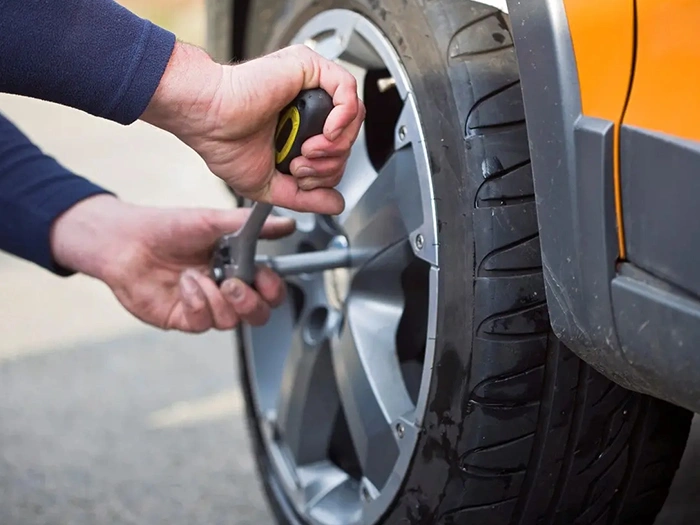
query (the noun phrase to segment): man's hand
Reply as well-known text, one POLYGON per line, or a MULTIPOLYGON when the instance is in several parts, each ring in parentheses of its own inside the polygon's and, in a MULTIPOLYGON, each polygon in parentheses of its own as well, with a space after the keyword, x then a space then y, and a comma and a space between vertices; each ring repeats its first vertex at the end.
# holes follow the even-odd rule
POLYGON ((239 195, 295 210, 338 215, 344 208, 343 198, 334 188, 341 179, 350 150, 358 135, 365 113, 364 107, 357 95, 356 79, 344 68, 322 57, 305 46, 292 46, 254 60, 233 66, 216 64, 200 48, 178 43, 161 82, 142 119, 174 134, 200 154, 212 172, 228 183, 239 195), (310 139, 302 146, 302 155, 291 163, 292 177, 276 171, 274 165, 274 133, 280 112, 302 89, 322 88, 333 97, 334 107, 326 122, 323 134, 310 139))
MULTIPOLYGON (((254 325, 265 324, 269 318, 270 309, 279 305, 285 298, 285 287, 280 277, 268 268, 259 268, 255 283, 258 293, 237 279, 229 279, 219 288, 208 276, 208 262, 212 247, 221 235, 237 230, 249 213, 248 209, 231 210, 165 209, 129 205, 112 196, 100 195, 79 202, 57 219, 52 230, 51 245, 55 260, 64 267, 90 275, 104 281, 127 310, 142 321, 164 329, 175 329, 187 332, 202 332, 211 328, 230 329, 244 321, 254 325)), ((263 228, 262 238, 279 238, 294 231, 293 220, 271 217, 263 228)))

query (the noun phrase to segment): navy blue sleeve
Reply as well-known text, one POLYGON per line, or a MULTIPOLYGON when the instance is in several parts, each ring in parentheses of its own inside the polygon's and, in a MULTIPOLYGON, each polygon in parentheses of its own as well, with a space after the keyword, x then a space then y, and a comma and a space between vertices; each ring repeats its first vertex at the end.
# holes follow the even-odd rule
POLYGON ((79 201, 91 196, 110 192, 67 170, 53 158, 45 154, 5 117, 0 114, 0 249, 32 262, 58 275, 67 276, 73 273, 57 265, 52 256, 50 245, 50 232, 55 219, 79 201))
MULTIPOLYGON (((175 42, 173 34, 137 16, 111 0, 1 0, 0 5, 0 91, 54 102, 123 124, 130 124, 141 116, 157 87, 172 53, 175 42)), ((33 144, 17 127, 0 115, 0 249, 35 263, 59 275, 69 275, 73 273, 55 264, 50 247, 50 231, 57 217, 81 200, 108 191, 69 171, 33 144)))
POLYGON ((112 0, 1 0, 0 5, 0 91, 41 99, 76 108, 91 114, 127 125, 140 117, 154 93, 171 55, 175 42, 173 34, 135 15, 112 0))

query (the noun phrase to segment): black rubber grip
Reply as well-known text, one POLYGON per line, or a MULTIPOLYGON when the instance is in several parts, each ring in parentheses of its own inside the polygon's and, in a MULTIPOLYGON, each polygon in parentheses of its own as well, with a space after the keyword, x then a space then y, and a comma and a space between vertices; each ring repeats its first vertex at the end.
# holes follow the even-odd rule
POLYGON ((322 134, 325 122, 333 107, 332 97, 324 90, 319 88, 301 91, 297 97, 281 112, 275 136, 275 145, 276 167, 281 173, 290 174, 290 164, 293 159, 301 155, 301 149, 304 142, 311 137, 322 134))

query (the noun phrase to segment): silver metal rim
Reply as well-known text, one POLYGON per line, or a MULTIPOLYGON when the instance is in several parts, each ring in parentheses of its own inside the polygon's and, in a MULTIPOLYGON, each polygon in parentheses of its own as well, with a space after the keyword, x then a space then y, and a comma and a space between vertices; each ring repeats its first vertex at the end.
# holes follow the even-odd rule
POLYGON ((349 158, 344 178, 338 188, 347 204, 344 213, 332 218, 275 209, 272 213, 296 217, 298 230, 285 240, 259 244, 258 252, 272 255, 333 247, 348 247, 367 255, 360 266, 289 278, 290 293, 285 304, 274 310, 269 323, 261 328, 243 327, 245 358, 255 411, 266 450, 280 486, 297 513, 307 522, 317 525, 374 524, 391 504, 406 474, 424 417, 433 361, 438 298, 437 293, 438 262, 437 225, 429 165, 422 127, 410 82, 391 43, 375 25, 359 14, 348 10, 328 10, 310 19, 289 43, 304 43, 328 58, 340 62, 357 77, 359 95, 364 98, 368 75, 379 70, 389 73, 377 83, 381 89, 396 90, 398 109, 395 124, 388 129, 389 154, 379 163, 371 156, 364 125, 349 158), (401 335, 418 327, 417 345, 401 343, 401 335))

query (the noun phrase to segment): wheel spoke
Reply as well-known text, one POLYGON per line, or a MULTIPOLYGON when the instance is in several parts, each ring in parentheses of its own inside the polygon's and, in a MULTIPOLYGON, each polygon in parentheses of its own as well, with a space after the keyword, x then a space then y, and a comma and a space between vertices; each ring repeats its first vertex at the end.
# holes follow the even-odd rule
POLYGON ((368 69, 375 69, 385 67, 382 58, 370 44, 365 37, 357 32, 357 18, 350 20, 344 16, 339 16, 331 11, 321 14, 323 30, 319 33, 318 26, 307 26, 300 31, 291 43, 303 43, 324 57, 330 60, 347 62, 368 69))
POLYGON ((302 32, 298 34, 293 43, 303 43, 328 60, 335 61, 339 59, 347 50, 355 34, 355 25, 342 20, 330 20, 338 23, 330 24, 326 31, 320 34, 313 34, 313 32, 302 32))
POLYGON ((355 145, 351 150, 343 177, 336 188, 343 196, 346 208, 338 217, 339 224, 348 218, 349 210, 353 210, 362 197, 378 176, 370 160, 366 145, 365 129, 363 124, 358 135, 355 145))
POLYGON ((321 310, 308 308, 301 320, 302 327, 306 323, 316 323, 313 334, 307 327, 296 330, 293 342, 285 363, 277 409, 277 429, 287 448, 298 466, 320 460, 325 457, 339 403, 332 367, 332 362, 326 330, 333 323, 333 319, 310 319, 321 310))
MULTIPOLYGON (((384 274, 384 280, 397 282, 385 286, 381 295, 354 288, 346 308, 346 323, 338 341, 334 342, 332 349, 333 367, 336 376, 339 395, 359 462, 366 477, 377 487, 381 487, 387 479, 398 453, 396 439, 393 427, 395 421, 411 411, 414 407, 404 383, 395 349, 395 335, 403 310, 403 299, 400 289, 399 275, 384 274)), ((372 273, 369 268, 362 273, 367 276, 372 273)))
POLYGON ((404 306, 404 294, 401 281, 401 274, 415 257, 408 240, 404 239, 376 253, 368 263, 358 269, 353 277, 350 289, 351 295, 367 298, 382 302, 386 301, 404 306))
POLYGON ((362 516, 362 508, 357 496, 358 492, 358 483, 350 477, 346 477, 343 481, 338 483, 319 498, 314 501, 309 507, 309 515, 318 522, 330 525, 346 525, 350 523, 358 523, 362 516))
POLYGON ((339 486, 345 483, 351 477, 329 460, 323 460, 321 461, 307 465, 298 469, 298 478, 303 491, 306 504, 310 509, 316 506, 334 490, 339 486))
POLYGON ((349 239, 352 249, 366 250, 372 254, 376 254, 403 239, 407 238, 408 234, 420 227, 423 222, 421 203, 420 187, 413 158, 412 147, 406 147, 394 153, 353 207, 348 209, 344 216, 339 216, 339 222, 349 239))

